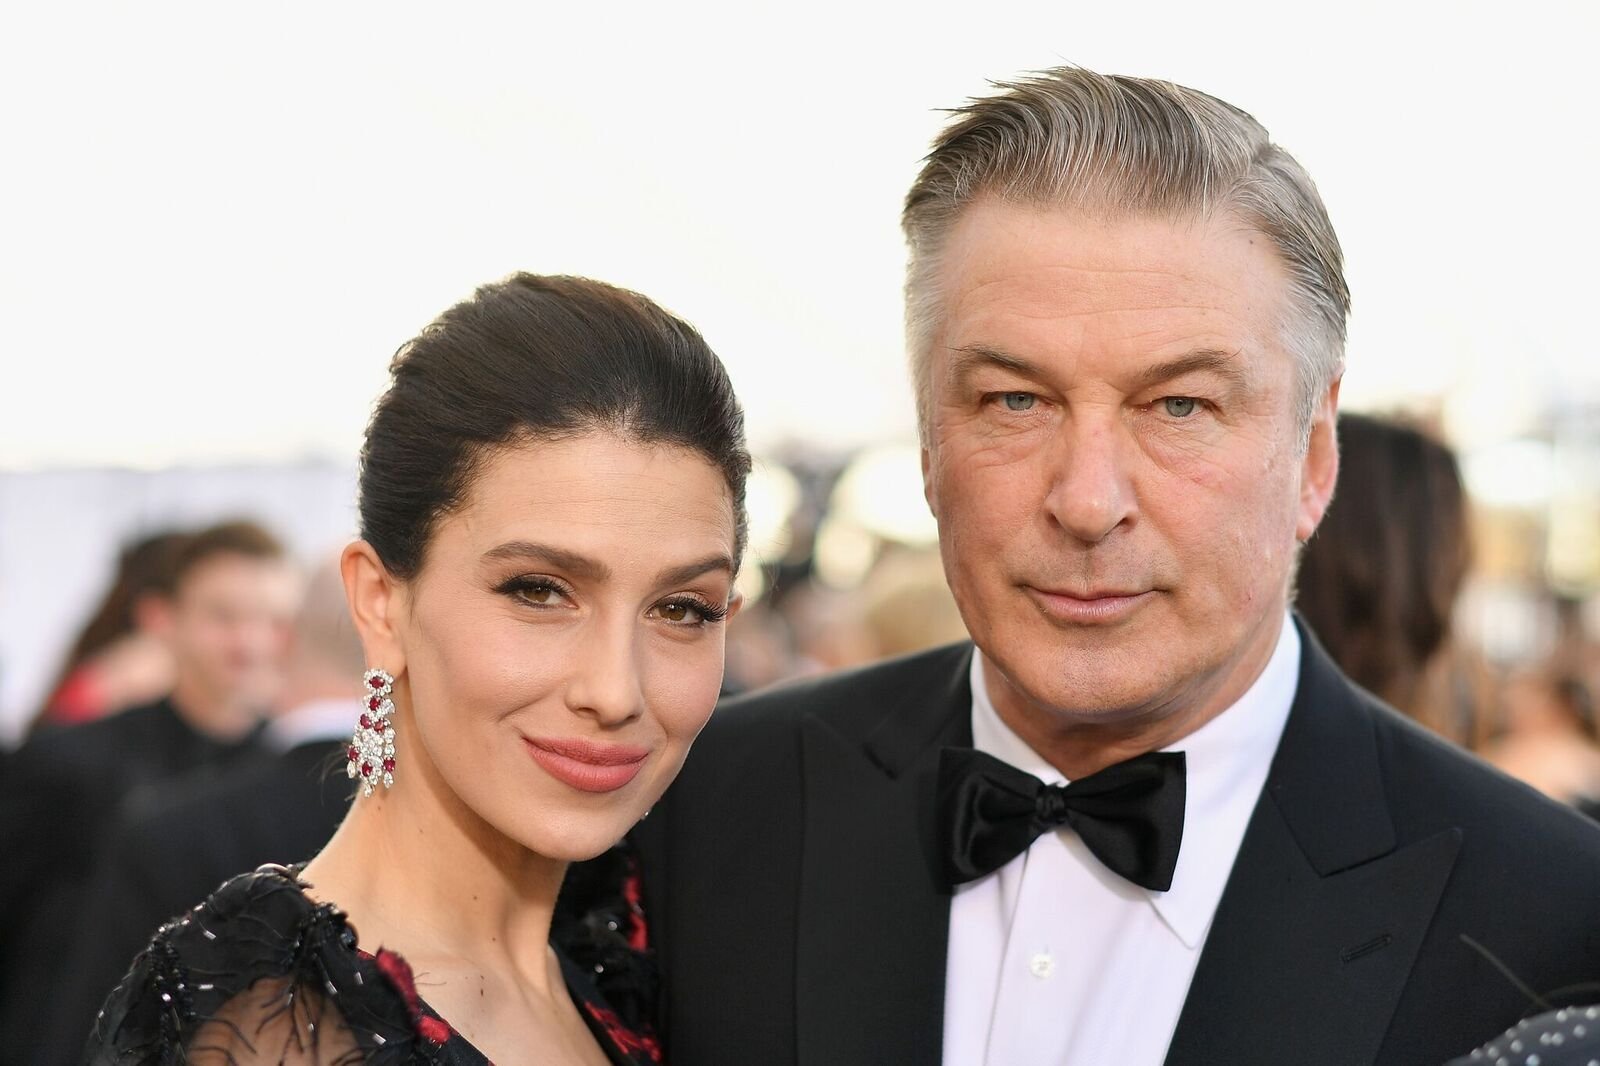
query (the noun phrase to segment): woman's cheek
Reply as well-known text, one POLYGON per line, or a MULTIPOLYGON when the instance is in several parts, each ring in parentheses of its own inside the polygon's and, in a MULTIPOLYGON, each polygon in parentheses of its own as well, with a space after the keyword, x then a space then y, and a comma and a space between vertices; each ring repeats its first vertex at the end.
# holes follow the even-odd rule
POLYGON ((646 693, 648 701, 668 742, 685 747, 706 724, 715 707, 721 688, 724 648, 721 632, 707 634, 689 648, 670 649, 655 662, 646 693))

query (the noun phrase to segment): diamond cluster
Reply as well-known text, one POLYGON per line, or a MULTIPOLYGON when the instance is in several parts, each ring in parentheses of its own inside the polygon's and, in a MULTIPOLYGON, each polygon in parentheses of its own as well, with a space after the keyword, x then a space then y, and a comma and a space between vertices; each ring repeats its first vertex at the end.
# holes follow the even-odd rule
POLYGON ((379 779, 386 789, 392 787, 395 764, 394 732, 390 718, 394 708, 391 698, 394 678, 382 669, 371 669, 365 675, 366 704, 347 751, 347 777, 361 779, 364 796, 371 796, 379 779))

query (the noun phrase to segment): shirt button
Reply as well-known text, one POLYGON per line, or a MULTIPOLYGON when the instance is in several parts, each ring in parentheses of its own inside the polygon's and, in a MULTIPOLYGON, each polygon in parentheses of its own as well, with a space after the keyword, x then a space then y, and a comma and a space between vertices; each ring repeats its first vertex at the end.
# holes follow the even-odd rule
POLYGON ((1034 977, 1042 980, 1047 979, 1053 974, 1055 963, 1053 958, 1048 952, 1038 952, 1031 957, 1029 964, 1029 970, 1034 977))

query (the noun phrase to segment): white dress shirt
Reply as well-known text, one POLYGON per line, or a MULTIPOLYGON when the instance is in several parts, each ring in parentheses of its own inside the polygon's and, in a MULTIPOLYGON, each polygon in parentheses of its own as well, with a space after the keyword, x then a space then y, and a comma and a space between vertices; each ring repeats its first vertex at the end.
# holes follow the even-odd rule
MULTIPOLYGON (((1166 893, 1141 888, 1106 869, 1068 828, 1044 834, 1024 853, 999 870, 957 889, 951 906, 946 979, 943 1063, 954 1066, 1160 1066, 1166 1055, 1213 917, 1281 736, 1298 681, 1301 641, 1288 615, 1266 669, 1237 703, 1168 749, 1186 752, 1187 776, 1185 826, 1173 882, 1166 893)), ((974 746, 1051 784, 1067 781, 1000 720, 985 687, 981 654, 974 654, 971 673, 974 746)))
POLYGON ((338 739, 351 736, 361 715, 366 708, 363 700, 353 697, 345 699, 320 699, 301 704, 270 719, 265 727, 263 739, 267 745, 281 752, 306 743, 338 739))

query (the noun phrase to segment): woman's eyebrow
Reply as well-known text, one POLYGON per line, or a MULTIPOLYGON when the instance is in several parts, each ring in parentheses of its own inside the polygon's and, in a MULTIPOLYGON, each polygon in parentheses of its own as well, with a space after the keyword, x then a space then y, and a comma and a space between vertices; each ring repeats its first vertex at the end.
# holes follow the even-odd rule
MULTIPOLYGON (((570 550, 523 540, 505 542, 485 552, 483 558, 487 560, 536 561, 596 583, 604 582, 612 576, 611 568, 603 562, 570 550)), ((667 568, 658 576, 658 583, 664 585, 687 583, 705 574, 720 571, 733 573, 733 561, 727 553, 717 553, 694 562, 667 568)))
POLYGON ((537 561, 596 582, 603 582, 611 576, 611 570, 605 563, 573 551, 524 540, 517 540, 501 544, 485 552, 483 558, 487 560, 537 561))
POLYGON ((662 572, 658 580, 660 585, 671 585, 687 583, 707 573, 722 571, 733 574, 733 563, 731 557, 722 552, 705 558, 699 561, 667 569, 662 572))

